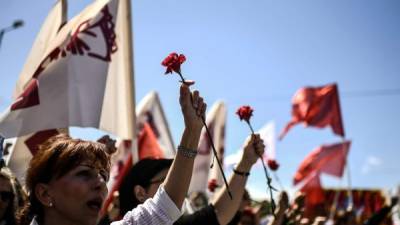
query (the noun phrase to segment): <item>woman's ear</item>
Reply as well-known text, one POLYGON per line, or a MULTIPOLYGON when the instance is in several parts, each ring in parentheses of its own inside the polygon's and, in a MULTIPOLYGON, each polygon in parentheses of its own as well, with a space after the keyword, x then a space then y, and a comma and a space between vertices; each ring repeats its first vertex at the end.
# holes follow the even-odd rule
POLYGON ((51 197, 49 194, 49 185, 42 183, 38 183, 40 184, 37 184, 34 191, 36 193, 34 193, 36 197, 41 204, 46 207, 51 207, 53 206, 53 202, 51 197))
POLYGON ((147 193, 145 189, 144 187, 143 189, 143 187, 139 185, 135 185, 134 188, 134 194, 136 198, 136 199, 142 203, 146 200, 147 200, 147 193))

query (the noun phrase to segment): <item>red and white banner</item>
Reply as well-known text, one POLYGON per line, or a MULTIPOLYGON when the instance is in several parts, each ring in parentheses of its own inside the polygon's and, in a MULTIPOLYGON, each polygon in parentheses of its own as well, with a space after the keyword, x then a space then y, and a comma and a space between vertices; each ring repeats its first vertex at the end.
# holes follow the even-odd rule
MULTIPOLYGON (((220 186, 224 185, 222 175, 220 172, 216 160, 212 169, 210 169, 210 166, 213 155, 211 145, 205 129, 203 128, 199 143, 198 154, 195 160, 194 165, 193 173, 189 189, 189 193, 194 191, 198 191, 206 193, 208 181, 215 178, 217 182, 220 186)), ((212 137, 219 158, 222 160, 224 159, 225 136, 225 128, 227 112, 226 107, 224 103, 220 101, 215 103, 210 110, 206 117, 207 121, 206 122, 212 137)))
MULTIPOLYGON (((57 35, 62 26, 67 22, 67 5, 66 0, 59 0, 53 7, 44 22, 36 38, 16 85, 14 92, 14 99, 17 100, 18 98, 24 91, 25 86, 29 83, 32 75, 40 64, 42 59, 50 44, 57 35)), ((28 163, 37 150, 38 146, 52 136, 61 132, 56 129, 41 131, 16 138, 9 139, 5 142, 9 145, 7 149, 6 163, 20 181, 24 183, 26 168, 27 170, 28 163)), ((63 130, 62 132, 68 132, 67 130, 63 130)))
POLYGON ((33 74, 40 64, 43 58, 45 53, 49 50, 49 46, 55 38, 63 25, 67 22, 67 0, 58 0, 53 7, 49 13, 36 37, 26 61, 20 75, 15 88, 13 95, 14 99, 17 99, 24 91, 25 87, 32 77, 32 73, 33 74))
MULTIPOLYGON (((123 32, 130 29, 129 17, 118 15, 118 0, 96 1, 62 27, 55 37, 51 40, 39 64, 31 74, 18 98, 0 117, 0 130, 4 137, 17 137, 39 131, 73 126, 98 128, 110 132, 119 137, 127 139, 135 139, 134 126, 135 122, 134 103, 133 74, 131 52, 132 50, 130 32, 123 32)), ((24 74, 21 83, 26 79, 24 74)))
POLYGON ((65 129, 58 130, 54 129, 49 130, 37 132, 31 135, 27 135, 17 138, 7 139, 6 144, 8 143, 12 145, 8 147, 8 155, 6 159, 6 164, 22 184, 26 183, 25 182, 25 178, 26 172, 29 162, 33 156, 38 150, 39 146, 51 137, 61 133, 62 132, 69 132, 65 129))
MULTIPOLYGON (((164 111, 159 98, 158 94, 155 92, 149 92, 140 102, 137 107, 137 126, 142 133, 146 127, 151 129, 152 133, 156 138, 158 144, 162 151, 163 158, 174 158, 176 152, 176 148, 174 144, 167 120, 165 116, 164 111)), ((152 156, 148 153, 142 153, 143 155, 147 155, 152 156)), ((156 156, 159 157, 159 155, 156 156)))

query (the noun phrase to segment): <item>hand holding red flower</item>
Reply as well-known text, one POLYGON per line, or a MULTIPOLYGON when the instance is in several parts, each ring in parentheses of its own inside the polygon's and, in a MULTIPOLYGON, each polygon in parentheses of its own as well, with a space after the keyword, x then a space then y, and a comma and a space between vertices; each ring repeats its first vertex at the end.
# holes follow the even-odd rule
POLYGON ((217 162, 230 198, 233 199, 232 195, 229 189, 228 183, 222 167, 221 161, 219 159, 209 130, 206 123, 205 116, 206 105, 196 91, 191 94, 190 91, 189 86, 195 83, 194 81, 190 80, 185 80, 181 72, 181 64, 186 61, 186 57, 182 54, 178 55, 177 53, 173 52, 162 61, 163 66, 167 67, 165 74, 176 72, 180 76, 182 84, 181 89, 181 96, 180 100, 182 111, 184 115, 185 124, 188 129, 192 132, 194 131, 189 127, 200 127, 204 126, 212 148, 215 157, 217 162), (199 125, 198 120, 202 122, 201 126, 197 126, 199 125), (197 119, 193 120, 193 114, 197 119), (192 121, 196 121, 193 124, 192 121))
MULTIPOLYGON (((240 120, 245 120, 249 127, 251 131, 252 135, 254 135, 254 130, 251 125, 250 121, 251 115, 252 117, 253 110, 250 106, 246 105, 239 108, 236 113, 239 116, 240 120)), ((262 163, 267 182, 269 189, 271 201, 271 211, 274 212, 275 212, 275 207, 276 207, 275 203, 273 199, 272 190, 276 190, 271 184, 272 179, 269 176, 268 171, 264 162, 263 159, 262 155, 257 152, 258 147, 255 147, 255 153, 259 156, 262 161, 262 163)), ((262 147, 265 148, 265 147, 266 146, 262 147)))
POLYGON ((246 141, 243 150, 243 155, 241 160, 242 162, 250 165, 251 166, 256 163, 260 156, 264 154, 265 147, 264 143, 265 142, 261 139, 259 134, 252 134, 246 141))
POLYGON ((192 132, 200 133, 204 125, 201 119, 205 118, 205 114, 207 106, 203 99, 200 95, 199 91, 195 90, 196 91, 191 92, 187 84, 182 84, 180 90, 180 99, 179 99, 181 107, 182 112, 184 116, 185 127, 192 132))

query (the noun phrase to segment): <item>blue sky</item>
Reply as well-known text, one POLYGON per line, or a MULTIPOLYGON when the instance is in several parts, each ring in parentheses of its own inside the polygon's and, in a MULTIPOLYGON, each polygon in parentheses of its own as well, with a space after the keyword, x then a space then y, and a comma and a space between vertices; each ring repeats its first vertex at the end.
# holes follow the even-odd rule
MULTIPOLYGON (((227 133, 226 148, 228 153, 234 153, 242 144, 249 131, 245 124, 240 122, 234 113, 239 106, 249 103, 255 110, 252 124, 257 129, 274 119, 278 133, 290 118, 291 98, 296 90, 306 85, 317 86, 335 82, 339 85, 346 136, 353 141, 349 156, 353 186, 364 188, 393 188, 400 184, 399 144, 400 110, 400 39, 399 20, 400 2, 396 0, 374 1, 370 0, 300 1, 280 1, 262 0, 244 1, 218 0, 191 1, 177 0, 153 1, 132 1, 133 19, 136 102, 152 90, 158 91, 176 143, 179 139, 183 126, 178 103, 178 77, 163 76, 164 69, 160 65, 161 60, 172 51, 185 54, 187 59, 181 70, 186 77, 197 81, 195 88, 199 89, 209 105, 218 100, 224 100, 228 107, 227 133), (382 90, 395 90, 393 94, 381 95, 373 94, 382 90)), ((55 0, 30 1, 14 0, 0 2, 0 27, 6 27, 16 19, 23 19, 26 26, 5 35, 0 50, 0 110, 5 109, 11 101, 11 93, 36 35, 55 0)), ((277 157, 282 166, 278 172, 285 186, 290 187, 293 174, 301 160, 318 145, 340 141, 329 129, 317 130, 299 125, 292 129, 283 141, 277 143, 277 157)), ((263 193, 265 185, 261 168, 255 168, 248 185, 252 189, 263 193)), ((69 2, 69 17, 73 16, 91 2, 87 0, 69 2)), ((102 133, 89 129, 73 129, 73 135, 94 139, 102 133)), ((346 180, 341 181, 333 178, 323 178, 324 186, 346 185, 346 180)))

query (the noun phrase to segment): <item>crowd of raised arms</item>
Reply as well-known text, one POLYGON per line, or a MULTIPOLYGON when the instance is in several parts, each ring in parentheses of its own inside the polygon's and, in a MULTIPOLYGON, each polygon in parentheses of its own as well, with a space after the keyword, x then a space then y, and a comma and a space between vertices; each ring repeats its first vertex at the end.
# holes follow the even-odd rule
POLYGON ((264 143, 258 134, 251 135, 244 142, 241 158, 228 181, 230 191, 234 196, 230 197, 226 186, 220 186, 212 198, 208 199, 206 194, 198 192, 188 193, 195 159, 207 105, 198 91, 191 91, 189 85, 181 84, 179 101, 184 123, 184 128, 174 159, 160 159, 146 158, 133 165, 122 180, 111 208, 106 209, 106 213, 100 213, 109 191, 106 185, 109 178, 111 164, 109 159, 115 150, 108 139, 96 142, 72 138, 65 134, 55 136, 42 145, 29 163, 23 188, 7 167, 1 168, 0 179, 0 225, 56 225, 137 224, 207 224, 240 224, 245 225, 268 224, 274 225, 291 224, 387 224, 386 219, 395 201, 389 206, 384 207, 366 220, 360 222, 354 210, 338 211, 332 218, 322 217, 308 218, 304 216, 304 195, 299 193, 290 204, 288 194, 282 190, 275 211, 263 219, 259 212, 267 208, 267 201, 255 207, 245 187, 251 169, 265 149, 264 143))

